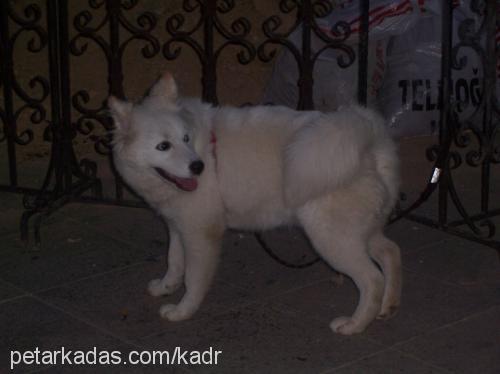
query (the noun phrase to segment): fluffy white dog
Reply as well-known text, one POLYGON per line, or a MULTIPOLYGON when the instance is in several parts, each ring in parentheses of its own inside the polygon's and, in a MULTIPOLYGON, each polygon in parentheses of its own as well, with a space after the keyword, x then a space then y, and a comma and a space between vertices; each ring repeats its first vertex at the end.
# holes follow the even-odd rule
POLYGON ((391 317, 399 307, 401 288, 401 267, 399 246, 384 236, 383 227, 395 203, 399 185, 395 147, 385 130, 384 121, 372 111, 355 106, 344 108, 335 113, 301 112, 282 107, 264 106, 240 108, 211 106, 196 99, 179 98, 175 81, 167 72, 140 103, 133 104, 110 97, 109 105, 115 124, 113 154, 116 167, 127 183, 168 222, 170 237, 168 270, 163 278, 151 280, 148 291, 154 296, 170 294, 185 284, 185 294, 179 303, 162 305, 160 315, 172 322, 187 319, 197 311, 212 281, 219 257, 222 236, 226 228, 249 230, 264 230, 283 225, 300 224, 320 256, 335 269, 351 277, 360 291, 359 303, 353 315, 335 318, 330 325, 333 331, 343 334, 362 332, 373 319, 391 317))

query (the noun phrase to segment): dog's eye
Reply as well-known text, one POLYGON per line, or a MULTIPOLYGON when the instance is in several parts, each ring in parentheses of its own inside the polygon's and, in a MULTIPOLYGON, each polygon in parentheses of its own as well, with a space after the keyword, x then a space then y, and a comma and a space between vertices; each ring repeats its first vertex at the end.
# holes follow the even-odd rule
POLYGON ((165 151, 170 149, 171 147, 171 143, 167 141, 162 141, 164 142, 159 143, 156 147, 157 150, 161 151, 165 151))
POLYGON ((188 143, 190 139, 189 137, 190 136, 186 134, 185 136, 184 134, 183 141, 186 143, 188 143))

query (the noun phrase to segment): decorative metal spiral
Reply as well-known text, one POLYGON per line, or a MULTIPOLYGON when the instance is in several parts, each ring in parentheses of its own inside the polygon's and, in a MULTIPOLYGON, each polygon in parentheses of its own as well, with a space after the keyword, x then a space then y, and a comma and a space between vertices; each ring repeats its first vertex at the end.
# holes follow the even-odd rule
MULTIPOLYGON (((487 104, 488 99, 484 97, 484 92, 485 88, 488 83, 486 74, 488 57, 484 45, 484 36, 486 28, 486 19, 485 15, 486 3, 484 0, 471 0, 469 9, 481 19, 481 23, 477 25, 475 20, 470 18, 461 21, 458 27, 458 41, 452 48, 451 60, 453 69, 460 70, 465 68, 469 62, 466 56, 459 57, 462 49, 468 48, 474 51, 482 65, 482 70, 484 74, 482 82, 477 81, 480 99, 478 104, 474 110, 467 118, 463 118, 459 121, 454 121, 455 125, 455 145, 462 148, 469 147, 472 143, 472 136, 477 140, 478 148, 467 151, 465 158, 468 165, 475 167, 481 165, 487 157, 491 157, 493 144, 491 134, 484 130, 482 127, 484 111, 487 104)), ((465 103, 456 100, 452 108, 455 114, 465 103)))
MULTIPOLYGON (((321 48, 314 52, 311 58, 313 64, 321 54, 327 50, 338 50, 342 52, 337 58, 338 65, 343 68, 350 66, 355 61, 355 53, 353 48, 345 43, 351 34, 350 24, 343 22, 338 22, 332 26, 328 35, 323 30, 317 23, 316 18, 320 18, 325 17, 332 12, 332 7, 331 2, 323 0, 314 1, 311 5, 312 9, 312 17, 304 19, 304 4, 299 1, 290 0, 280 1, 280 9, 283 13, 287 14, 295 10, 297 11, 297 16, 295 22, 291 28, 284 32, 278 32, 283 22, 279 16, 274 15, 266 19, 262 26, 264 34, 269 38, 261 44, 258 49, 259 57, 262 61, 268 62, 275 56, 276 50, 267 51, 266 48, 269 44, 281 45, 288 49, 296 58, 302 56, 301 48, 296 46, 287 38, 301 27, 310 27, 313 34, 321 40, 324 44, 321 48), (303 25, 303 21, 308 21, 307 25, 303 25)), ((299 68, 301 63, 298 58, 299 68)))
MULTIPOLYGON (((49 96, 49 84, 47 79, 41 75, 37 75, 31 78, 28 83, 29 91, 22 87, 18 80, 13 69, 6 71, 2 73, 10 76, 9 82, 3 81, 1 85, 9 85, 8 89, 24 103, 16 109, 4 107, 0 109, 0 120, 3 124, 4 129, 0 137, 0 141, 4 141, 9 137, 16 145, 26 145, 32 142, 34 138, 34 134, 33 129, 29 128, 18 133, 16 124, 18 124, 20 116, 28 111, 31 124, 39 124, 45 121, 46 117, 46 111, 43 105, 44 100, 49 96)), ((13 24, 19 26, 10 36, 2 35, 2 49, 1 54, 3 59, 10 62, 13 67, 13 52, 17 43, 21 36, 27 34, 31 36, 27 43, 27 50, 32 53, 39 53, 46 47, 48 39, 47 34, 41 25, 42 21, 42 12, 40 8, 37 4, 31 4, 26 6, 21 14, 16 13, 11 4, 7 2, 3 5, 3 10, 7 15, 6 20, 10 19, 13 24)))
MULTIPOLYGON (((131 10, 138 4, 138 0, 131 0, 118 2, 89 0, 90 8, 97 10, 106 4, 107 8, 104 17, 95 23, 92 12, 86 10, 82 11, 75 16, 73 24, 77 33, 70 41, 70 53, 75 56, 81 56, 87 51, 89 41, 95 43, 104 54, 108 63, 108 70, 111 76, 117 65, 121 76, 121 65, 123 56, 128 45, 133 41, 138 40, 145 44, 141 49, 142 55, 146 58, 152 58, 160 52, 160 42, 151 34, 157 24, 156 16, 150 12, 144 12, 138 15, 134 24, 125 16, 125 12, 131 10), (120 26, 130 34, 126 39, 118 41, 119 45, 114 45, 103 36, 102 32, 105 27, 110 27, 110 33, 119 34, 120 26)), ((91 108, 87 106, 90 100, 90 96, 86 90, 78 90, 72 97, 72 105, 81 115, 75 120, 76 132, 89 137, 94 143, 94 148, 98 154, 107 155, 111 150, 111 138, 109 132, 111 128, 111 124, 107 115, 104 102, 98 107, 91 108), (106 130, 104 135, 93 135, 96 125, 106 130)))
POLYGON ((338 67, 345 68, 351 65, 355 60, 356 55, 352 46, 348 45, 346 41, 351 34, 350 25, 345 22, 339 22, 333 25, 327 34, 317 23, 317 18, 321 18, 330 14, 333 8, 330 1, 322 0, 310 1, 288 0, 281 0, 280 9, 285 15, 295 11, 296 15, 294 24, 287 31, 279 31, 284 23, 278 15, 271 16, 263 22, 262 29, 267 39, 259 45, 257 52, 260 60, 268 62, 274 58, 277 52, 276 46, 283 46, 284 50, 292 55, 297 63, 299 74, 298 80, 299 94, 298 109, 312 109, 313 105, 312 96, 313 76, 314 66, 318 58, 327 50, 335 50, 340 52, 337 57, 338 67), (298 46, 289 37, 294 33, 301 33, 302 46, 298 46), (317 38, 324 44, 315 51, 312 47, 312 37, 317 38))
POLYGON ((224 26, 217 14, 226 14, 235 8, 235 0, 220 0, 215 2, 215 10, 211 8, 212 1, 195 1, 185 0, 183 3, 183 10, 188 13, 192 13, 200 9, 200 15, 194 26, 188 30, 183 29, 185 18, 182 14, 176 14, 168 18, 166 24, 166 30, 172 37, 163 45, 163 53, 167 59, 174 59, 178 57, 181 50, 180 46, 173 47, 179 43, 183 43, 188 45, 195 51, 199 58, 201 63, 209 63, 207 54, 213 53, 213 60, 209 62, 215 65, 219 55, 225 47, 232 44, 241 47, 240 51, 237 55, 238 61, 242 64, 247 64, 251 62, 255 55, 255 47, 246 39, 251 29, 251 25, 247 18, 241 17, 232 22, 229 30, 224 26), (216 30, 226 41, 213 51, 206 51, 204 47, 197 41, 193 38, 193 34, 209 22, 211 22, 213 26, 204 32, 209 32, 211 37, 213 37, 212 31, 216 30))
POLYGON ((241 17, 232 22, 229 30, 222 22, 219 15, 228 13, 235 8, 235 0, 210 0, 206 1, 196 0, 184 0, 182 8, 187 13, 193 13, 198 10, 200 14, 194 26, 189 29, 184 28, 185 18, 183 14, 175 14, 168 18, 165 26, 166 30, 171 37, 162 47, 163 55, 169 60, 174 60, 180 56, 182 44, 188 45, 196 54, 202 66, 203 72, 203 99, 215 104, 218 102, 216 90, 216 68, 218 59, 225 48, 230 45, 240 47, 236 56, 239 63, 245 65, 251 62, 255 58, 256 52, 254 45, 247 38, 251 30, 251 25, 248 19, 241 17), (224 40, 219 46, 214 46, 215 33, 219 34, 224 40), (193 36, 199 31, 203 29, 203 45, 193 36))

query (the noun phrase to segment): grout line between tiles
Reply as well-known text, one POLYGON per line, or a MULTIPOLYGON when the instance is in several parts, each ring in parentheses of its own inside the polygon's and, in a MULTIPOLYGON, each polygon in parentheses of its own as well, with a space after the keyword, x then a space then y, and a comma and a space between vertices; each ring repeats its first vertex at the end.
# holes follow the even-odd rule
POLYGON ((482 314, 487 313, 494 309, 499 308, 500 305, 493 305, 481 311, 475 312, 466 316, 453 321, 449 322, 437 327, 416 335, 410 338, 396 343, 391 346, 391 348, 401 353, 408 354, 405 352, 397 348, 402 345, 427 335, 430 335, 443 329, 445 329, 460 323, 476 317, 482 314))
POLYGON ((63 307, 42 298, 36 295, 32 294, 30 296, 34 299, 41 303, 66 315, 76 320, 92 327, 98 331, 118 340, 119 342, 124 343, 130 345, 134 347, 142 348, 134 342, 129 340, 114 333, 102 327, 91 322, 90 320, 83 318, 77 314, 63 307))
POLYGON ((27 293, 22 293, 24 294, 19 295, 4 299, 0 300, 0 305, 9 303, 23 298, 31 296, 27 293))
POLYGON ((38 290, 30 291, 18 286, 11 282, 4 279, 0 279, 4 283, 24 293, 23 295, 19 295, 15 297, 4 300, 0 300, 0 305, 5 301, 9 301, 18 297, 25 296, 39 295, 46 292, 60 288, 66 287, 80 282, 82 281, 89 280, 110 274, 117 273, 149 263, 151 261, 144 260, 142 261, 120 267, 115 268, 101 272, 89 275, 79 278, 70 280, 57 285, 52 286, 44 288, 38 290))
MULTIPOLYGON (((107 231, 95 225, 87 225, 87 227, 86 228, 90 230, 105 236, 109 239, 113 240, 126 246, 132 249, 144 249, 137 245, 129 242, 128 240, 124 240, 124 239, 117 235, 111 234, 107 231)), ((79 224, 82 224, 82 222, 76 218, 70 217, 69 216, 69 220, 79 224)), ((165 253, 167 253, 168 248, 165 248, 165 253)), ((168 235, 167 231, 165 235, 168 235)))
POLYGON ((379 350, 366 355, 362 356, 350 361, 344 363, 338 366, 333 367, 320 372, 319 374, 324 374, 331 373, 339 369, 352 365, 365 359, 367 359, 390 350, 390 348, 386 348, 379 350))
POLYGON ((405 356, 423 364, 434 369, 439 371, 440 373, 447 374, 451 374, 452 372, 444 368, 423 360, 418 357, 412 355, 405 352, 401 352, 393 349, 389 347, 389 348, 378 351, 361 357, 357 359, 351 361, 321 372, 318 374, 332 374, 343 368, 355 365, 357 363, 362 361, 376 356, 383 353, 388 352, 394 352, 405 356))

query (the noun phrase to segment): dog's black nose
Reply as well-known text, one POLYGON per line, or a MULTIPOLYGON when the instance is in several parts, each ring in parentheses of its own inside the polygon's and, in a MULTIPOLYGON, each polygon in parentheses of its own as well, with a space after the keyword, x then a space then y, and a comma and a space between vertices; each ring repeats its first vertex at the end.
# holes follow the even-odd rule
POLYGON ((189 168, 193 174, 198 175, 200 175, 204 169, 204 163, 200 160, 199 160, 192 162, 189 166, 189 168))

